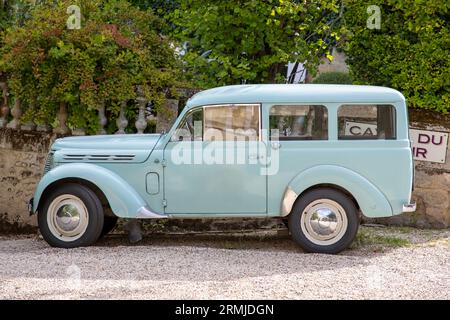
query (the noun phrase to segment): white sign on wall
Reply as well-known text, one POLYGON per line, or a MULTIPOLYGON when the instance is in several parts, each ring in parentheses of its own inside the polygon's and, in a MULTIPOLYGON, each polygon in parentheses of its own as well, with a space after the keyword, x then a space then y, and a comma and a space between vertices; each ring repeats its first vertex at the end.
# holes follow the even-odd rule
POLYGON ((412 147, 413 157, 415 160, 426 161, 441 163, 445 163, 446 161, 447 150, 448 140, 448 133, 414 129, 410 129, 410 138, 412 141, 412 147))
MULTIPOLYGON (((449 133, 414 129, 410 129, 410 138, 412 142, 412 151, 414 160, 441 163, 445 163, 446 159, 449 133)), ((377 136, 377 125, 368 123, 345 121, 345 136, 362 136, 364 135, 369 136, 377 136)))
POLYGON ((377 126, 376 124, 364 123, 360 122, 346 121, 345 124, 345 133, 343 133, 347 136, 376 136, 377 134, 377 126))

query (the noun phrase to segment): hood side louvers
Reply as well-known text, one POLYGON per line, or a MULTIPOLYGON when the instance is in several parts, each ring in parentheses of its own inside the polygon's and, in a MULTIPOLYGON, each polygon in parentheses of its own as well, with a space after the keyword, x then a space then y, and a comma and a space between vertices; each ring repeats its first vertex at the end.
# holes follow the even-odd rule
POLYGON ((87 154, 81 155, 70 154, 67 154, 63 155, 63 160, 66 161, 73 161, 94 162, 120 162, 133 161, 135 157, 136 156, 131 154, 129 155, 91 155, 87 154))

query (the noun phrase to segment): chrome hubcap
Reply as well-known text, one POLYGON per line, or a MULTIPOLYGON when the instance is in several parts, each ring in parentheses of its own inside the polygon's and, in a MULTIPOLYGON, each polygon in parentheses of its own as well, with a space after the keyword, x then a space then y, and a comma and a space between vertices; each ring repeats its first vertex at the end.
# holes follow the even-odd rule
POLYGON ((49 228, 53 235, 59 239, 65 241, 73 241, 81 237, 87 229, 89 219, 88 218, 88 211, 81 199, 72 195, 62 195, 55 198, 49 206, 47 216, 47 220, 49 228))
POLYGON ((339 241, 343 236, 347 230, 348 220, 345 211, 339 203, 329 199, 318 199, 309 204, 302 213, 301 220, 301 227, 303 232, 308 239, 315 244, 320 245, 330 245, 339 241))
POLYGON ((80 222, 80 215, 78 211, 77 207, 71 204, 67 204, 59 208, 56 214, 56 218, 55 221, 58 227, 63 230, 67 232, 73 231, 79 224, 80 222))

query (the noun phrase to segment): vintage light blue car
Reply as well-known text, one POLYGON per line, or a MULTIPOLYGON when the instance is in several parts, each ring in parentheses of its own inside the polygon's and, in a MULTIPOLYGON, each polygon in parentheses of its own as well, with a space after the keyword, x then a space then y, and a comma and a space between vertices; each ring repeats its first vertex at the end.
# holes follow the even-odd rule
POLYGON ((30 207, 31 213, 37 213, 40 231, 49 245, 66 248, 90 245, 113 228, 118 217, 139 219, 245 217, 287 219, 293 239, 307 252, 336 253, 348 248, 357 233, 361 214, 370 217, 386 217, 416 210, 411 200, 414 171, 408 130, 407 109, 403 95, 395 90, 381 87, 341 85, 240 85, 222 87, 204 91, 191 98, 170 131, 163 134, 91 136, 59 139, 52 145, 45 167, 45 173, 38 185, 30 207))

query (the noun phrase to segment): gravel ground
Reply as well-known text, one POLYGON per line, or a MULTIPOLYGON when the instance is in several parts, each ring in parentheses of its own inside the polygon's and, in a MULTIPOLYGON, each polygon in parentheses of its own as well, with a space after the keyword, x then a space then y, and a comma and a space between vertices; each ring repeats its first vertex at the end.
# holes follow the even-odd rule
POLYGON ((145 240, 137 245, 128 245, 125 235, 108 236, 93 247, 67 250, 51 248, 38 236, 0 237, 0 299, 7 299, 342 299, 450 299, 450 230, 435 231, 398 228, 362 227, 353 247, 338 255, 305 254, 282 232, 266 231, 235 235, 148 235, 145 240))

